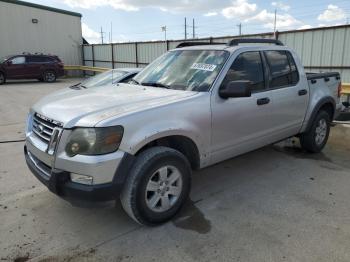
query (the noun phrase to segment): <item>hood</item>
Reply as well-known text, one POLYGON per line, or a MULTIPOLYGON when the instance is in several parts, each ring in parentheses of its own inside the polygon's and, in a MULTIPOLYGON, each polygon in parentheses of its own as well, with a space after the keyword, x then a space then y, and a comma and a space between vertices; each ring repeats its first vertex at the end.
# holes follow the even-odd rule
POLYGON ((100 121, 113 117, 117 117, 154 107, 177 101, 190 96, 197 94, 197 92, 177 90, 173 90, 161 88, 126 84, 121 84, 117 85, 110 85, 97 88, 83 89, 76 90, 72 89, 64 89, 51 94, 45 97, 33 106, 32 110, 40 114, 49 118, 63 123, 64 127, 68 128, 76 126, 83 126, 88 127, 96 125, 100 121))

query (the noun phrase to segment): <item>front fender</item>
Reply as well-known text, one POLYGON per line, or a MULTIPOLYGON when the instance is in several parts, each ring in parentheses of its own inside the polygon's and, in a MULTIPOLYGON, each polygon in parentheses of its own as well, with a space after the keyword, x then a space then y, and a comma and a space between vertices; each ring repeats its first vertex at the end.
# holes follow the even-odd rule
POLYGON ((140 129, 136 132, 132 134, 125 134, 122 142, 120 146, 120 149, 133 155, 135 154, 142 148, 149 143, 158 139, 171 136, 183 136, 188 138, 192 140, 197 147, 199 152, 203 152, 205 146, 203 142, 199 141, 201 140, 199 136, 199 130, 195 131, 195 126, 190 129, 186 128, 165 127, 167 126, 155 128, 153 125, 151 133, 148 126, 140 129))

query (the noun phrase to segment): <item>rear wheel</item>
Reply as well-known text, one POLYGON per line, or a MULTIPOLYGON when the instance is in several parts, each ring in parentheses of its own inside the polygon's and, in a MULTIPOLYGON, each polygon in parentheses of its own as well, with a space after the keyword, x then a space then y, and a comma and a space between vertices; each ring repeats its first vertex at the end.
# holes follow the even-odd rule
POLYGON ((330 126, 331 118, 329 114, 325 111, 321 110, 317 115, 309 131, 300 135, 300 141, 302 148, 308 151, 313 153, 317 153, 321 151, 323 149, 327 142, 330 130, 330 126))
POLYGON ((4 73, 0 72, 0 85, 4 84, 6 81, 6 79, 4 73))
POLYGON ((45 71, 43 75, 43 80, 46 82, 51 83, 56 81, 56 73, 53 71, 45 71))
POLYGON ((179 210, 187 199, 190 190, 191 172, 191 168, 189 163, 185 156, 179 152, 173 149, 165 147, 155 147, 143 151, 137 158, 127 180, 121 195, 121 202, 124 209, 130 217, 140 224, 153 225, 159 224, 167 221, 173 217, 179 210))

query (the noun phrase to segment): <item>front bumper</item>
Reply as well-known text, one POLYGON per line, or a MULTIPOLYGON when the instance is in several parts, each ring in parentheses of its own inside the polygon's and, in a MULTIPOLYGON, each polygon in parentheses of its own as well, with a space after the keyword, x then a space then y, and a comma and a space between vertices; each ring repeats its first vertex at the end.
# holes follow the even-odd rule
POLYGON ((131 166, 135 156, 125 154, 122 160, 115 171, 114 177, 111 183, 107 183, 94 185, 87 185, 75 183, 70 180, 70 173, 65 171, 54 169, 41 161, 28 151, 27 146, 24 146, 24 153, 27 165, 31 171, 37 178, 40 181, 52 192, 67 200, 73 200, 77 199, 87 201, 105 201, 117 199, 119 196, 122 188, 126 179, 127 174, 131 166))

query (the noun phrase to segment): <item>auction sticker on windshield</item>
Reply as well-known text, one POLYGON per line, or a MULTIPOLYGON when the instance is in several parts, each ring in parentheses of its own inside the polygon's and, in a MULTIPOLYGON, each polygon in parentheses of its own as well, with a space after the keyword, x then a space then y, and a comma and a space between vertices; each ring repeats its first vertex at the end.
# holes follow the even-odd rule
POLYGON ((211 72, 215 70, 216 66, 216 65, 211 64, 199 63, 194 63, 191 67, 191 69, 203 70, 204 71, 209 71, 211 72))

